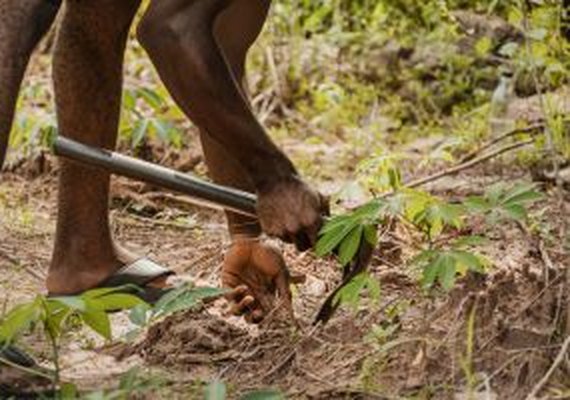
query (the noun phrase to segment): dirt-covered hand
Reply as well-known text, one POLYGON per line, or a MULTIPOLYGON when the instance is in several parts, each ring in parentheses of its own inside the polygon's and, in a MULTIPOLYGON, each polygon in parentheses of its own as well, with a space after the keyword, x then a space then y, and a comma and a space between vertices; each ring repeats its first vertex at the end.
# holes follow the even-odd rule
POLYGON ((225 258, 222 273, 223 286, 234 289, 228 297, 232 302, 232 314, 237 315, 244 315, 248 322, 259 323, 278 304, 276 300, 280 301, 288 313, 293 317, 291 288, 290 283, 300 283, 304 281, 304 276, 294 277, 290 275, 279 249, 269 243, 256 239, 235 240, 225 258))
POLYGON ((323 223, 323 217, 329 214, 329 208, 328 199, 311 188, 299 178, 293 177, 274 184, 266 190, 260 190, 258 194, 257 213, 263 231, 270 236, 277 237, 289 243, 294 243, 300 251, 304 251, 314 246, 318 238, 318 234, 323 223))

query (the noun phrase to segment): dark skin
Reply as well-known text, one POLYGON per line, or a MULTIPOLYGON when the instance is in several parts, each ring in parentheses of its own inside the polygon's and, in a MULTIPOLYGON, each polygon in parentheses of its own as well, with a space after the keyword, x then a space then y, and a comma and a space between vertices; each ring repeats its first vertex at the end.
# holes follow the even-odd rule
MULTIPOLYGON (((247 52, 257 37, 267 17, 270 0, 152 0, 138 28, 138 37, 175 101, 200 130, 205 157, 212 178, 219 183, 258 193, 258 220, 227 212, 229 230, 234 242, 226 256, 222 272, 223 285, 236 289, 231 297, 235 314, 245 314, 248 320, 257 322, 275 306, 276 295, 290 307, 290 284, 297 279, 290 276, 279 250, 259 238, 262 232, 296 244, 299 249, 306 250, 315 243, 327 202, 300 178, 292 163, 274 144, 254 115, 242 84, 247 52)), ((90 145, 112 149, 116 143, 120 110, 123 58, 129 30, 141 0, 67 0, 54 55, 54 82, 59 130, 66 136, 90 145)), ((54 250, 47 281, 48 292, 58 294, 72 294, 95 287, 122 266, 139 258, 113 242, 108 219, 109 177, 107 173, 68 161, 61 161, 58 206, 59 211, 54 250)), ((56 0, 0 0, 0 60, 16 60, 8 65, 0 64, 0 159, 3 160, 19 86, 32 50, 51 25, 58 7, 56 0)))

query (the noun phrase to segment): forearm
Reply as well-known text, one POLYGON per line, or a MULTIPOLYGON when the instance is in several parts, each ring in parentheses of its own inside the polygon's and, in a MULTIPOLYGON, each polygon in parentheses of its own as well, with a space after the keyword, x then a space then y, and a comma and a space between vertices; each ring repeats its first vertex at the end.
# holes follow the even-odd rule
POLYGON ((161 77, 171 92, 176 102, 193 121, 204 130, 243 166, 257 189, 262 188, 272 181, 289 177, 296 174, 294 166, 269 138, 264 129, 255 117, 246 99, 221 52, 213 34, 213 17, 201 9, 200 0, 165 17, 169 22, 152 29, 148 26, 140 31, 141 40, 152 57, 161 77))

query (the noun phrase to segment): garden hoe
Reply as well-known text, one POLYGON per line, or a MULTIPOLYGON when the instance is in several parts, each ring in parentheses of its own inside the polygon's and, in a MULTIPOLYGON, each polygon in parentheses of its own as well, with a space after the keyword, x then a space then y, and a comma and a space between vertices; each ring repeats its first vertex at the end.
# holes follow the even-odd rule
MULTIPOLYGON (((248 216, 256 217, 256 196, 250 193, 204 181, 188 174, 183 173, 145 161, 120 154, 116 152, 88 146, 58 135, 54 145, 54 152, 58 156, 103 169, 112 173, 152 184, 187 195, 194 202, 198 205, 202 205, 212 208, 229 210, 248 216)), ((342 283, 329 295, 316 316, 315 323, 324 323, 328 322, 340 304, 338 296, 339 291, 361 272, 365 270, 371 258, 372 250, 367 241, 363 239, 356 257, 344 270, 342 283)))

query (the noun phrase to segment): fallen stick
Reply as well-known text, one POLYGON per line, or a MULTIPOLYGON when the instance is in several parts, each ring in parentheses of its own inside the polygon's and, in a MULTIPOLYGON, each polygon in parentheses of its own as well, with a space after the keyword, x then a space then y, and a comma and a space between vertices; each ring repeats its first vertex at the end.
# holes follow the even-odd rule
POLYGON ((553 363, 550 368, 544 376, 534 387, 526 398, 525 400, 535 400, 537 395, 544 387, 548 382, 556 370, 559 366, 564 360, 567 353, 570 347, 570 334, 568 336, 563 344, 561 349, 553 363))
POLYGON ((475 158, 479 154, 497 144, 513 136, 520 134, 533 134, 541 132, 546 128, 543 122, 534 124, 524 128, 520 128, 514 129, 503 134, 486 142, 482 146, 463 157, 460 161, 460 163, 464 163, 469 161, 475 158))
MULTIPOLYGON (((404 183, 403 187, 410 188, 415 188, 440 179, 446 176, 450 176, 471 168, 477 165, 503 154, 516 149, 527 146, 534 143, 534 139, 526 139, 528 140, 521 141, 508 145, 502 147, 492 152, 472 160, 457 165, 419 179, 404 183)), ((386 195, 392 194, 390 193, 386 195)))

